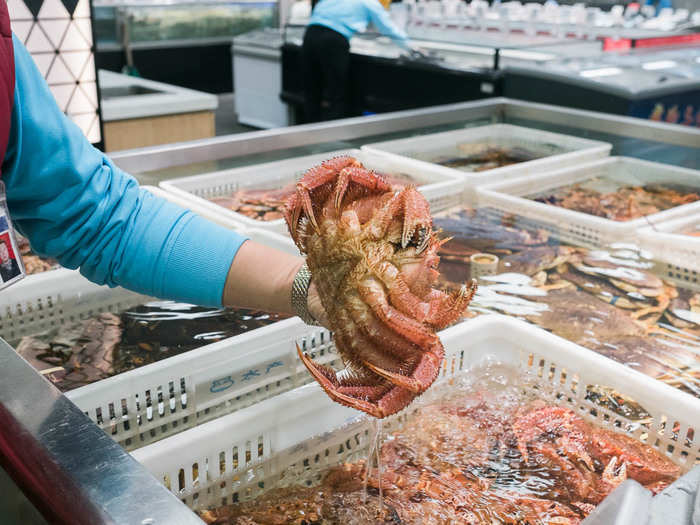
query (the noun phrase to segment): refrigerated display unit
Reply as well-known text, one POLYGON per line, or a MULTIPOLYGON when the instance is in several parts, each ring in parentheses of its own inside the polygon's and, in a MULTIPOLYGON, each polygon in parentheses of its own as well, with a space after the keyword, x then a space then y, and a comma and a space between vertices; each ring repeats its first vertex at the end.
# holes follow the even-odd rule
POLYGON ((623 53, 608 52, 590 57, 577 57, 537 64, 537 68, 527 64, 509 66, 504 73, 503 92, 505 96, 526 100, 630 116, 691 126, 700 126, 700 45, 670 49, 635 50, 623 53))

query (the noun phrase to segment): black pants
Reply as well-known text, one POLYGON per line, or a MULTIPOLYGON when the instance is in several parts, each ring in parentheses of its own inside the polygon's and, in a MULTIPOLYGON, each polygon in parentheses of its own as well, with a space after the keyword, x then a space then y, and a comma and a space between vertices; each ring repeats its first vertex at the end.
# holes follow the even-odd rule
POLYGON ((304 106, 306 121, 313 122, 343 118, 347 116, 349 103, 349 65, 350 61, 349 42, 343 35, 326 27, 317 25, 310 25, 306 30, 304 37, 302 53, 302 73, 304 84, 304 106), (324 98, 327 103, 327 107, 322 107, 322 102, 324 98))

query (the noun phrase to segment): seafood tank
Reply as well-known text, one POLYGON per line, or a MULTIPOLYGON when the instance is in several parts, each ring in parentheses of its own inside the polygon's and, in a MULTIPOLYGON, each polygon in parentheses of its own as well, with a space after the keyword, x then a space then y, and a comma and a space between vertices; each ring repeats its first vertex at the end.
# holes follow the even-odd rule
MULTIPOLYGON (((659 451, 631 437, 586 422, 570 408, 557 405, 553 399, 543 398, 533 375, 508 365, 491 362, 438 386, 405 417, 390 421, 385 436, 377 425, 367 439, 369 446, 339 465, 332 465, 320 476, 320 483, 300 484, 298 474, 292 466, 273 487, 265 486, 266 492, 257 499, 206 510, 199 514, 210 525, 239 525, 295 523, 365 524, 370 523, 476 523, 525 524, 558 523, 572 525, 580 523, 624 479, 634 479, 656 495, 680 476, 681 469, 659 451)), ((619 398, 613 409, 638 425, 645 425, 648 414, 637 403, 619 398)), ((607 404, 606 388, 590 386, 588 398, 594 403, 607 404)), ((342 435, 342 428, 332 432, 342 435)))
POLYGON ((127 309, 117 314, 105 312, 74 324, 66 325, 35 335, 23 337, 15 350, 62 391, 67 391, 192 350, 201 346, 268 325, 284 318, 280 315, 244 309, 207 308, 169 301, 153 301, 127 309))
POLYGON ((562 153, 567 150, 546 152, 532 148, 484 143, 458 143, 455 149, 443 152, 439 151, 415 155, 416 159, 431 162, 443 166, 457 169, 468 172, 480 172, 542 158, 551 154, 562 153))
POLYGON ((680 205, 687 204, 700 200, 700 188, 672 183, 626 183, 602 176, 573 184, 525 196, 528 199, 616 221, 628 221, 670 209, 680 205))
MULTIPOLYGON (((296 180, 281 187, 259 188, 245 188, 239 189, 228 195, 224 195, 208 198, 211 202, 255 220, 270 221, 283 218, 282 210, 285 202, 296 190, 296 180)), ((402 173, 382 173, 383 178, 395 188, 400 188, 412 184, 418 185, 419 181, 410 175, 402 173)))
POLYGON ((700 398, 700 291, 663 280, 654 273, 654 263, 646 253, 629 244, 614 244, 605 249, 590 249, 563 243, 535 223, 488 208, 454 208, 434 216, 434 226, 443 230, 443 235, 453 238, 440 249, 440 280, 447 289, 454 289, 470 277, 478 275, 479 287, 466 315, 473 316, 495 312, 520 318, 700 398), (489 255, 485 265, 479 258, 489 255))

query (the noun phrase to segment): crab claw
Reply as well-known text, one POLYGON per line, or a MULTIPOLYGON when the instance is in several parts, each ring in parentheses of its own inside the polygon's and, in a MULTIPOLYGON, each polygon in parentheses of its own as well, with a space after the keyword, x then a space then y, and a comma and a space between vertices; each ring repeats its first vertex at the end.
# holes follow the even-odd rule
POLYGON ((618 460, 618 457, 612 457, 602 473, 602 479, 614 487, 620 484, 627 479, 627 472, 626 463, 622 461, 617 473, 615 473, 618 460))
POLYGON ((477 291, 477 282, 473 279, 466 285, 462 285, 459 290, 449 295, 441 292, 438 298, 430 301, 430 310, 424 321, 439 329, 446 327, 461 317, 477 291))
POLYGON ((302 362, 329 397, 334 401, 347 407, 359 410, 379 419, 389 416, 403 409, 415 398, 417 394, 409 390, 394 385, 380 376, 357 378, 347 378, 339 379, 334 371, 329 367, 317 364, 303 352, 297 344, 297 352, 302 362))
POLYGON ((402 191, 404 206, 404 219, 401 243, 403 248, 406 248, 413 240, 416 246, 418 255, 426 249, 431 238, 432 230, 432 220, 427 200, 421 195, 415 187, 408 187, 402 191))

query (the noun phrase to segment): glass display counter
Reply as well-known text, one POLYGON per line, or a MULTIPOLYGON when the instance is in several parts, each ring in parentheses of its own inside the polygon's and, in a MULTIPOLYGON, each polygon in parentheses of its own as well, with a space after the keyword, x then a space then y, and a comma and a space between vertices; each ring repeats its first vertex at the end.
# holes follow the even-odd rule
POLYGON ((163 3, 154 1, 132 2, 102 0, 95 3, 95 29, 97 45, 121 43, 121 24, 128 33, 129 41, 133 44, 185 40, 229 38, 256 29, 275 26, 277 2, 253 1, 187 1, 163 3))

